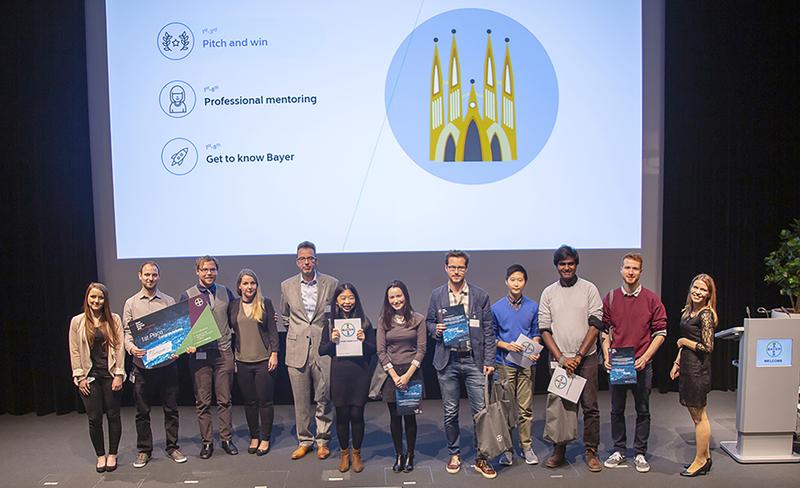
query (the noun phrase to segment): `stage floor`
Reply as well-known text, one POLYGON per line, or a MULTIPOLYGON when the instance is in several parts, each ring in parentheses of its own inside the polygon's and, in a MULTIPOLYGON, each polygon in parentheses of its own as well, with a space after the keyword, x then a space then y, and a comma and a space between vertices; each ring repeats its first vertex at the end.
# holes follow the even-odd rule
MULTIPOLYGON (((441 403, 436 400, 423 401, 423 413, 418 419, 417 465, 413 474, 396 474, 391 471, 394 453, 390 440, 388 410, 383 402, 372 402, 367 405, 367 433, 363 448, 366 468, 361 474, 337 472, 338 444, 332 441, 332 457, 320 462, 312 453, 297 461, 289 460, 290 453, 296 446, 292 406, 277 406, 271 452, 262 458, 247 454, 248 435, 242 407, 234 407, 235 441, 241 452, 236 456, 226 455, 215 441, 214 456, 208 460, 199 459, 199 440, 193 407, 181 407, 180 446, 189 459, 187 463, 177 465, 166 457, 164 451, 163 417, 159 408, 154 409, 153 422, 156 447, 153 458, 146 467, 137 470, 131 466, 137 452, 133 408, 123 408, 123 430, 118 471, 101 475, 94 472, 95 457, 90 444, 86 416, 81 414, 37 416, 0 416, 2 447, 0 487, 51 486, 61 488, 78 488, 240 487, 244 488, 367 487, 460 487, 475 483, 486 486, 529 486, 584 487, 640 486, 673 488, 676 483, 697 486, 767 486, 771 488, 800 486, 800 464, 739 465, 718 447, 721 440, 735 440, 735 392, 713 392, 709 398, 709 412, 713 437, 712 442, 713 470, 709 475, 690 480, 679 477, 683 462, 691 461, 694 451, 694 432, 687 410, 679 404, 677 393, 653 394, 651 398, 652 418, 649 459, 652 469, 647 475, 636 472, 633 466, 590 473, 585 466, 581 444, 573 443, 567 452, 569 465, 551 471, 542 465, 528 466, 517 457, 513 466, 504 468, 495 462, 498 478, 485 481, 471 466, 474 461, 473 439, 466 400, 461 403, 462 451, 466 466, 456 476, 446 473, 447 450, 441 423, 441 403)), ((542 439, 545 395, 535 395, 534 448, 543 463, 551 448, 542 439)), ((603 460, 608 456, 611 443, 608 392, 600 392, 601 428, 600 454, 603 460)), ((633 397, 628 402, 629 443, 632 443, 633 397)))

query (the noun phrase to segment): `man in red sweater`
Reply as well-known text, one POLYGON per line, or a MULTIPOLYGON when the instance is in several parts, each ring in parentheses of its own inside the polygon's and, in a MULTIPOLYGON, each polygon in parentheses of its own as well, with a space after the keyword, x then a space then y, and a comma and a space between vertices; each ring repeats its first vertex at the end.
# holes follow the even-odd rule
POLYGON ((637 378, 636 384, 610 385, 611 401, 611 422, 614 451, 604 464, 607 468, 626 467, 626 440, 625 409, 628 390, 633 392, 637 416, 636 421, 634 447, 634 463, 638 472, 646 473, 651 469, 645 458, 650 429, 649 397, 651 392, 653 371, 651 362, 656 352, 666 338, 667 317, 664 305, 655 293, 640 284, 643 260, 641 255, 630 253, 623 257, 620 271, 623 281, 622 286, 607 293, 603 300, 603 322, 609 326, 609 332, 603 336, 604 364, 607 370, 611 369, 610 350, 624 347, 633 348, 637 378))

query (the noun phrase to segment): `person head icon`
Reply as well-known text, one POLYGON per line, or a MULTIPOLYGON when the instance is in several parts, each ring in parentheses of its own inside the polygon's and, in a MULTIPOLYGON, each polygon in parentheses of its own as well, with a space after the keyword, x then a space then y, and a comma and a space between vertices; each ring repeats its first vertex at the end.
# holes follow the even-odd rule
POLYGON ((170 90, 170 113, 186 113, 186 106, 184 102, 186 97, 184 88, 179 85, 174 85, 170 90))

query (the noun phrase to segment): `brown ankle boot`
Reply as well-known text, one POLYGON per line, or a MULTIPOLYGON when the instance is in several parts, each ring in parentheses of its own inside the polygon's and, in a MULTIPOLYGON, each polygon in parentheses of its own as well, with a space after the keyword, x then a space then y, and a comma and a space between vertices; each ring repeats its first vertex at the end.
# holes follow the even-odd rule
POLYGON ((547 468, 555 468, 560 466, 565 462, 565 457, 566 445, 562 444, 555 444, 552 455, 548 458, 545 464, 547 468))
POLYGON ((361 449, 353 449, 352 454, 352 467, 354 472, 359 473, 363 471, 364 467, 361 456, 361 449))
POLYGON ((350 448, 346 449, 342 449, 340 453, 340 460, 338 470, 343 473, 350 469, 350 448))

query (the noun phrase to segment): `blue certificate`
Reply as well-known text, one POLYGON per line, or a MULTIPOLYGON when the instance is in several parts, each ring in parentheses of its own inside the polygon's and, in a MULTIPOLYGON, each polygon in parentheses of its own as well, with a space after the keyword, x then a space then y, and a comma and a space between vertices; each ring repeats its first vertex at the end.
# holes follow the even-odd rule
POLYGON ((635 357, 634 348, 630 347, 624 347, 622 348, 614 348, 610 349, 610 360, 611 364, 610 377, 610 384, 614 385, 637 384, 637 373, 635 369, 635 357))

